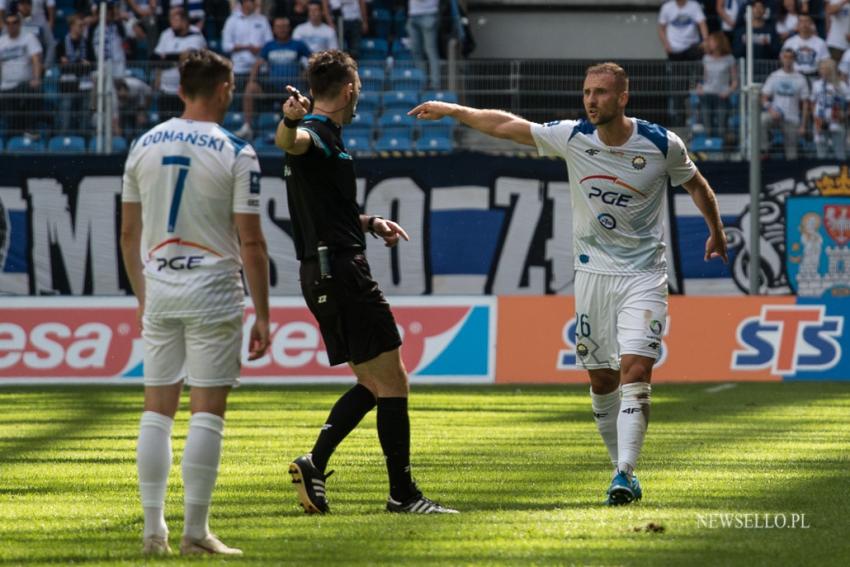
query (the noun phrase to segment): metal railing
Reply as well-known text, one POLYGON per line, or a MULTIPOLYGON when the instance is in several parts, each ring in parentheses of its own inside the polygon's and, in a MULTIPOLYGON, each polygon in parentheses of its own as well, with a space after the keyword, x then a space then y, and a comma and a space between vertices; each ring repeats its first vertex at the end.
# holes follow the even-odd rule
MULTIPOLYGON (((585 69, 596 61, 572 60, 460 60, 442 65, 440 90, 473 107, 505 109, 536 122, 583 117, 582 90, 585 69)), ((737 92, 721 108, 705 105, 696 92, 697 83, 702 79, 702 64, 659 60, 621 60, 630 77, 630 99, 627 113, 671 128, 694 145, 694 149, 716 159, 742 159, 743 99, 737 92)), ((81 138, 86 152, 91 150, 96 130, 96 74, 88 67, 50 68, 38 89, 25 84, 11 91, 0 91, 0 149, 6 152, 26 151, 15 138, 24 137, 35 142, 34 146, 47 149, 53 138, 72 138, 71 147, 79 151, 81 138)), ((115 151, 122 151, 132 139, 157 123, 180 112, 179 98, 160 89, 162 73, 175 65, 127 61, 126 71, 108 84, 112 135, 120 139, 115 151)), ((372 99, 367 115, 374 119, 371 129, 360 127, 370 146, 354 151, 372 151, 383 132, 379 118, 388 111, 384 92, 402 89, 418 101, 434 92, 427 85, 427 72, 410 61, 361 61, 365 100, 372 99), (401 75, 409 69, 407 82, 401 75), (367 79, 366 69, 373 71, 367 79)), ((283 83, 292 81, 304 86, 303 77, 273 80, 261 75, 262 91, 252 96, 254 111, 250 121, 255 140, 268 142, 279 117, 283 83)), ((529 150, 476 135, 461 126, 451 129, 452 146, 448 149, 516 151, 529 150)), ((238 130, 244 121, 246 77, 237 77, 237 90, 225 127, 238 130)), ((754 80, 761 82, 779 65, 775 61, 757 61, 754 80)), ((814 152, 811 132, 801 140, 801 158, 814 152)), ((410 127, 413 148, 423 133, 418 124, 410 127)), ((773 151, 782 154, 781 144, 773 134, 773 151)), ((70 151, 57 142, 52 145, 60 151, 70 151)))

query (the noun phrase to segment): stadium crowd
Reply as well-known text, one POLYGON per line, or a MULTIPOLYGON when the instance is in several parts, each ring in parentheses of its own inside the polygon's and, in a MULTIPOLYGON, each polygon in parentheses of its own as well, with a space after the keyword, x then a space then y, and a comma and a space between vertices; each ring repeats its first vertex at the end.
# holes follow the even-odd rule
POLYGON ((752 5, 754 59, 779 60, 779 67, 764 80, 762 90, 762 150, 766 153, 772 144, 783 146, 785 159, 797 159, 800 145, 812 143, 817 158, 834 157, 845 160, 850 80, 850 0, 667 0, 660 9, 658 22, 659 38, 670 61, 702 61, 703 75, 696 85, 691 107, 695 146, 719 147, 728 146, 735 136, 735 129, 728 119, 735 117, 739 82, 737 59, 746 56, 746 7, 752 5))
POLYGON ((130 138, 161 120, 179 113, 177 62, 189 52, 206 47, 233 59, 237 94, 229 125, 240 137, 253 138, 257 110, 277 112, 285 84, 306 88, 302 73, 312 52, 341 47, 360 61, 368 85, 380 95, 385 90, 414 92, 417 104, 422 93, 441 89, 440 34, 445 32, 450 14, 439 0, 201 0, 107 0, 104 32, 99 27, 98 4, 80 0, 0 0, 0 78, 0 139, 16 136, 29 146, 49 131, 71 135, 92 133, 98 47, 103 32, 104 59, 113 79, 112 134, 130 138))

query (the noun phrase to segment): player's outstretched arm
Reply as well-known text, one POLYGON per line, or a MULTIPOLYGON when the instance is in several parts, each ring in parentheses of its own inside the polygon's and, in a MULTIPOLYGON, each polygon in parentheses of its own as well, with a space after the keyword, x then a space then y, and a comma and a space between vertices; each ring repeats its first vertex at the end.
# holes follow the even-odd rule
POLYGON ((702 214, 709 229, 709 236, 706 242, 705 255, 704 260, 708 261, 713 258, 721 258, 724 263, 728 263, 727 246, 727 239, 723 227, 715 194, 704 177, 697 171, 693 177, 683 185, 702 214))
POLYGON ((269 345, 270 327, 269 300, 269 262, 266 242, 261 227, 259 214, 242 214, 236 213, 234 217, 240 241, 240 255, 242 259, 244 271, 255 310, 256 319, 251 331, 248 360, 255 360, 264 355, 269 345))
POLYGON ((407 113, 421 120, 436 120, 449 116, 474 129, 494 137, 511 140, 518 143, 532 146, 536 145, 531 132, 531 122, 510 113, 498 110, 485 110, 436 101, 429 101, 419 105, 407 113))
POLYGON ((287 153, 300 156, 308 151, 312 142, 312 138, 306 131, 298 129, 298 123, 308 114, 311 102, 294 87, 290 85, 286 87, 291 95, 282 106, 284 118, 278 125, 275 138, 275 145, 287 153))
POLYGON ((132 290, 138 301, 139 305, 137 315, 140 327, 145 303, 145 283, 143 273, 143 266, 140 255, 142 224, 142 213, 141 202, 123 202, 122 207, 122 213, 120 243, 124 265, 132 290))

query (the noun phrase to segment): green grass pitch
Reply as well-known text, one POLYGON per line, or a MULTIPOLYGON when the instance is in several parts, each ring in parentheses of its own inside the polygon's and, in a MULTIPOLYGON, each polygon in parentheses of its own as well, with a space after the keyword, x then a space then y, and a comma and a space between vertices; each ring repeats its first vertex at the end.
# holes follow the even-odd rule
MULTIPOLYGON (((384 467, 372 413, 343 444, 329 464, 337 472, 328 482, 332 515, 319 517, 302 514, 285 470, 291 459, 308 450, 332 403, 346 387, 242 388, 231 396, 220 477, 214 498, 211 527, 227 543, 243 548, 246 557, 225 562, 236 565, 663 565, 845 565, 850 553, 850 529, 847 480, 850 470, 850 384, 830 383, 745 384, 711 393, 706 385, 657 385, 653 394, 652 420, 639 469, 645 499, 637 505, 611 509, 602 505, 610 474, 606 453, 591 418, 587 387, 414 387, 411 400, 414 475, 427 495, 464 512, 456 516, 398 516, 382 512, 387 492, 384 467), (806 529, 735 528, 710 525, 711 514, 739 514, 740 522, 779 522, 775 515, 805 514, 806 529)), ((135 446, 142 392, 135 388, 0 388, 0 565, 51 563, 94 565, 140 565, 142 519, 136 491, 135 446)), ((175 549, 182 529, 182 495, 179 464, 189 418, 184 406, 175 423, 174 456, 166 512, 175 549)), ((200 561, 177 556, 150 563, 194 564, 200 561)), ((208 563, 226 563, 220 558, 204 558, 208 563)))

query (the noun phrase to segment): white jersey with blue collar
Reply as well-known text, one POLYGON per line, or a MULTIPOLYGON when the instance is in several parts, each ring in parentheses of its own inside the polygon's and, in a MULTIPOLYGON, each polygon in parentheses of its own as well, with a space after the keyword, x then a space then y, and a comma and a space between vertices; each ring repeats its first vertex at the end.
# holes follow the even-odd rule
POLYGON ((142 228, 141 249, 146 285, 146 315, 181 316, 218 313, 229 315, 241 311, 245 299, 240 270, 242 266, 234 213, 260 214, 260 170, 256 154, 252 147, 215 123, 175 118, 162 123, 138 138, 128 153, 123 181, 122 201, 142 203, 142 228))
POLYGON ((690 180, 697 172, 680 137, 658 125, 632 118, 634 132, 625 144, 615 147, 605 145, 599 138, 595 126, 585 120, 569 120, 532 125, 532 134, 541 156, 560 156, 566 160, 570 185, 573 216, 575 270, 609 274, 629 274, 666 271, 665 246, 663 238, 663 208, 669 180, 675 187, 690 180))

